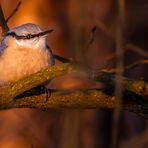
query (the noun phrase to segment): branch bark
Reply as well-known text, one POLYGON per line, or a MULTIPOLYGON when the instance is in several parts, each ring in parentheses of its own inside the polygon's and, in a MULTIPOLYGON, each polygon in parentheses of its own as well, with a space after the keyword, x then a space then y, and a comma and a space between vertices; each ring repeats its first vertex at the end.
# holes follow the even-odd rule
MULTIPOLYGON (((95 89, 91 90, 83 90, 67 91, 63 90, 59 91, 55 91, 51 90, 48 94, 37 89, 31 89, 42 84, 52 79, 63 75, 72 73, 73 72, 87 76, 90 79, 108 84, 108 86, 114 86, 115 82, 115 77, 112 73, 106 72, 99 70, 92 70, 88 68, 84 68, 83 66, 79 66, 73 63, 63 64, 46 68, 41 70, 38 72, 8 85, 0 87, 0 109, 5 109, 21 107, 36 108, 40 109, 59 108, 103 108, 114 108, 117 102, 117 98, 113 94, 113 90, 109 90, 113 95, 110 95, 104 91, 95 89)), ((141 80, 137 81, 132 80, 125 78, 123 78, 124 98, 124 102, 122 105, 122 109, 125 109, 147 117, 148 115, 148 104, 143 98, 143 96, 148 95, 148 84, 141 80), (130 96, 129 94, 130 91, 130 96)))
MULTIPOLYGON (((87 109, 98 108, 105 108, 112 109, 116 107, 117 99, 114 95, 109 94, 103 90, 96 89, 78 90, 50 90, 49 94, 44 93, 41 89, 32 89, 29 91, 20 95, 14 100, 12 100, 7 104, 0 105, 0 109, 22 108, 34 108, 42 110, 52 109, 71 108, 87 109)), ((132 94, 134 93, 127 92, 123 99, 123 103, 121 107, 124 110, 130 111, 142 116, 146 118, 148 118, 148 105, 146 101, 141 97, 138 95, 132 94)))

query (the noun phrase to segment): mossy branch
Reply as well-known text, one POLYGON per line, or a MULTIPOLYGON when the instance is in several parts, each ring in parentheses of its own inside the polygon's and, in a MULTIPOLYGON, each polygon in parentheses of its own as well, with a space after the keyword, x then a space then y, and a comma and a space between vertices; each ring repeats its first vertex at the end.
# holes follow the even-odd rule
MULTIPOLYGON (((35 108, 43 110, 51 109, 72 108, 86 109, 99 108, 105 108, 112 109, 116 107, 117 99, 114 95, 108 94, 107 91, 96 89, 76 90, 51 90, 48 95, 40 90, 38 88, 38 95, 35 94, 37 93, 35 89, 34 89, 28 93, 25 93, 21 96, 23 97, 22 99, 19 95, 20 98, 13 102, 5 108, 21 108, 25 107, 30 108, 35 108), (26 97, 23 96, 27 95, 26 96, 26 97)), ((130 111, 143 116, 147 118, 148 116, 148 105, 144 99, 140 98, 140 96, 134 94, 129 92, 126 92, 126 94, 123 99, 122 109, 130 111)))
MULTIPOLYGON (((63 75, 72 73, 74 72, 78 74, 84 75, 93 80, 105 83, 109 86, 114 86, 115 81, 115 77, 113 73, 106 72, 99 70, 94 70, 87 68, 83 67, 73 63, 63 64, 50 67, 43 69, 36 73, 26 77, 20 80, 5 86, 0 87, 0 109, 6 109, 18 107, 23 107, 43 109, 58 108, 103 108, 115 108, 117 100, 114 95, 112 89, 111 96, 105 91, 95 89, 89 90, 88 89, 84 90, 78 90, 68 91, 62 90, 58 91, 51 90, 48 94, 38 89, 32 89, 41 85, 49 80, 63 75)), ((148 116, 148 104, 143 98, 143 96, 148 95, 148 84, 141 80, 136 81, 125 78, 123 78, 124 97, 123 100, 122 108, 142 115, 146 117, 148 116)))

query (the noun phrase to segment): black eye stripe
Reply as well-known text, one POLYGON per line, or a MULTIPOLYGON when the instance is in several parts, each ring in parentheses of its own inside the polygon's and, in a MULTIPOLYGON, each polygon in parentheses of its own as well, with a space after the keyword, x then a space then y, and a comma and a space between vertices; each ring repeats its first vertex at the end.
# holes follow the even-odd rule
POLYGON ((18 35, 14 32, 9 32, 11 33, 7 33, 6 36, 10 36, 14 37, 19 40, 20 39, 30 39, 34 37, 30 34, 24 35, 18 35))
POLYGON ((39 37, 47 34, 52 32, 54 30, 50 29, 52 30, 48 30, 44 32, 41 32, 37 34, 32 34, 22 35, 18 35, 14 32, 9 32, 5 35, 7 36, 11 36, 14 37, 18 40, 22 39, 26 40, 24 39, 30 39, 35 37, 39 37))
POLYGON ((13 37, 17 36, 16 35, 16 33, 14 32, 10 32, 12 33, 7 33, 6 36, 10 36, 9 35, 13 37))

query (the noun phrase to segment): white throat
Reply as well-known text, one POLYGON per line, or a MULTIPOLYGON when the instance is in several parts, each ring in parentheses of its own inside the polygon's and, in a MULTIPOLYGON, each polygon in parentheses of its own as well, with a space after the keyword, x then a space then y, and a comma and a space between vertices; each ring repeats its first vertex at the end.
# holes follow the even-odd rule
POLYGON ((39 37, 35 39, 33 39, 19 40, 15 39, 17 46, 25 47, 35 49, 45 49, 46 47, 46 43, 45 38, 41 38, 39 37))

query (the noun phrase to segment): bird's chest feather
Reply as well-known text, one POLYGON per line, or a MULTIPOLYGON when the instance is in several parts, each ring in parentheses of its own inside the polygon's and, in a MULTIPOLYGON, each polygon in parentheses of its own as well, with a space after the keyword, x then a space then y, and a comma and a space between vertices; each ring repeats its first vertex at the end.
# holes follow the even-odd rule
POLYGON ((6 48, 4 52, 2 56, 1 54, 0 61, 0 82, 3 81, 9 82, 14 81, 21 78, 25 76, 36 72, 43 68, 48 66, 51 56, 48 50, 40 50, 25 48, 14 48, 13 50, 9 48, 6 48))

